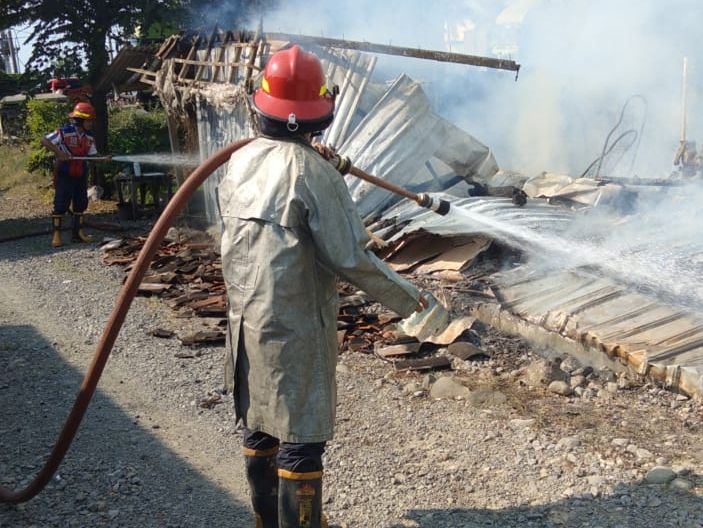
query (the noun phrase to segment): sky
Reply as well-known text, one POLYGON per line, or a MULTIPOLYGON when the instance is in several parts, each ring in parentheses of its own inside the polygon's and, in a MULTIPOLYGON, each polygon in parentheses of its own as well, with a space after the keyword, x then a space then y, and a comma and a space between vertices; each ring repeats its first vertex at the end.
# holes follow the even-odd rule
POLYGON ((31 45, 24 45, 23 42, 31 34, 31 26, 20 26, 12 28, 13 33, 16 38, 16 42, 19 42, 19 59, 21 72, 25 72, 25 65, 31 55, 31 45))

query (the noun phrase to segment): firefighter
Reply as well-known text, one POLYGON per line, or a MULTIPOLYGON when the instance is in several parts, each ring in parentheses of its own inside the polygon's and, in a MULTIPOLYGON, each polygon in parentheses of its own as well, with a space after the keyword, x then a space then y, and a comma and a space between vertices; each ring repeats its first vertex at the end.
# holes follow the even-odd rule
POLYGON ((349 281, 405 318, 436 300, 395 273, 365 247, 369 239, 342 176, 311 144, 312 137, 332 124, 335 97, 326 84, 320 60, 296 45, 273 54, 265 67, 261 84, 251 97, 262 135, 233 155, 217 191, 223 228, 221 252, 229 300, 228 352, 225 372, 228 389, 233 389, 236 417, 242 420, 245 466, 258 528, 298 527, 317 528, 326 525, 321 510, 324 444, 333 437, 336 403, 337 311, 336 276, 349 281))
POLYGON ((61 229, 63 216, 72 207, 73 218, 72 233, 72 241, 90 243, 92 238, 83 231, 84 213, 88 205, 87 187, 88 181, 88 169, 86 160, 75 160, 71 157, 80 157, 95 156, 97 152, 94 138, 91 131, 95 113, 94 107, 86 102, 78 102, 68 115, 70 119, 70 124, 65 125, 42 138, 41 144, 56 155, 54 167, 54 181, 55 191, 52 218, 53 234, 51 244, 54 248, 62 246, 61 229))

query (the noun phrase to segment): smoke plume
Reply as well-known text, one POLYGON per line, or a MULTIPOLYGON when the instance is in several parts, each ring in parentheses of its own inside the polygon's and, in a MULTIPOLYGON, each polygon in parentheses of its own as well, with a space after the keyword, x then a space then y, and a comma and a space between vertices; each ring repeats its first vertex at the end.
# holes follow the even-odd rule
POLYGON ((668 176, 679 140, 681 125, 682 60, 686 56, 689 60, 688 104, 689 114, 688 139, 703 141, 703 111, 700 93, 703 79, 703 47, 698 44, 703 5, 698 0, 674 0, 666 3, 653 0, 534 0, 398 1, 378 2, 367 0, 315 4, 298 0, 286 3, 264 17, 265 30, 361 40, 510 58, 523 64, 517 83, 511 73, 456 65, 381 56, 378 70, 389 77, 403 71, 425 83, 425 89, 439 112, 495 149, 499 165, 531 175, 544 170, 580 175, 601 152, 607 133, 614 127, 626 101, 635 93, 642 96, 636 108, 632 107, 621 131, 633 130, 618 147, 625 152, 613 175, 668 176))

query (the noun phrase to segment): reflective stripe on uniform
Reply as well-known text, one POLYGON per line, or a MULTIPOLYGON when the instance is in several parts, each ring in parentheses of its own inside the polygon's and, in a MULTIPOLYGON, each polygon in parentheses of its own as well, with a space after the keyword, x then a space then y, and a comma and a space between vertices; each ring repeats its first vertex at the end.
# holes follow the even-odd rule
POLYGON ((301 473, 289 471, 284 469, 278 468, 278 476, 290 480, 312 480, 322 478, 323 474, 323 471, 318 471, 301 473))
POLYGON ((254 457, 265 457, 272 456, 278 453, 280 447, 276 446, 271 448, 263 450, 251 449, 243 446, 242 451, 245 456, 254 457))

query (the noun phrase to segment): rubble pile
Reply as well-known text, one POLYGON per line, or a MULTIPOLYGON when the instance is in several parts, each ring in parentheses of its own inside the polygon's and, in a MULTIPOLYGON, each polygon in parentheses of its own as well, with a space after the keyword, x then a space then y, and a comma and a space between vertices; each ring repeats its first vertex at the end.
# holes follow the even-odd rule
MULTIPOLYGON (((138 289, 138 295, 158 297, 174 310, 176 318, 188 318, 196 321, 195 328, 174 330, 158 327, 151 330, 151 335, 162 338, 177 337, 186 347, 225 342, 227 319, 227 299, 220 256, 211 242, 186 242, 164 241, 138 289)), ((339 283, 340 305, 337 324, 337 337, 340 352, 357 352, 372 354, 389 363, 398 371, 452 369, 452 357, 463 359, 481 354, 476 338, 469 333, 476 318, 465 316, 457 317, 443 333, 422 343, 404 334, 396 324, 401 318, 392 311, 384 311, 364 293, 345 283, 339 283)), ((464 278, 459 270, 465 269, 477 255, 491 245, 487 239, 480 238, 476 240, 439 238, 425 233, 424 237, 416 233, 384 252, 391 267, 402 272, 416 271, 419 275, 446 285, 449 279, 454 295, 473 290, 462 289, 458 282, 464 278)), ((145 236, 111 241, 103 246, 103 265, 122 265, 128 273, 146 240, 145 236)), ((474 291, 478 294, 490 295, 489 291, 474 291)))

